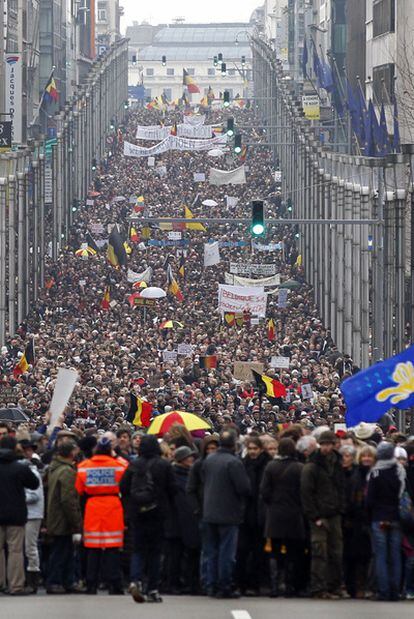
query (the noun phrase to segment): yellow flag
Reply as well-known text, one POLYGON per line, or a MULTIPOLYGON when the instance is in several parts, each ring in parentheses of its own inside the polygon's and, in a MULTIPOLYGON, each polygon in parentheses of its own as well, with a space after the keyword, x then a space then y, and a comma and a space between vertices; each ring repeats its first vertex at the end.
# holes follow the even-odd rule
MULTIPOLYGON (((187 223, 186 225, 186 229, 191 230, 204 231, 204 232, 208 231, 206 229, 202 223, 187 223)), ((194 217, 190 209, 186 206, 184 206, 185 218, 187 219, 191 219, 194 217)))
POLYGON ((295 267, 301 267, 302 265, 302 256, 300 253, 297 258, 295 263, 295 267))

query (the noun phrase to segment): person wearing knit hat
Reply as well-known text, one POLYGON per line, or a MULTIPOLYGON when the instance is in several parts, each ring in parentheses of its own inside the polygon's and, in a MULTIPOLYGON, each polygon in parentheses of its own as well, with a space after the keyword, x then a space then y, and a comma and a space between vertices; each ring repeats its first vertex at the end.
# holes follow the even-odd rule
POLYGON ((400 524, 399 503, 405 488, 405 470, 397 460, 395 456, 395 447, 391 442, 383 441, 377 447, 377 461, 369 475, 366 502, 371 523, 372 536, 377 584, 377 599, 385 601, 398 601, 400 594, 401 576, 402 572, 401 555, 402 533, 400 524))

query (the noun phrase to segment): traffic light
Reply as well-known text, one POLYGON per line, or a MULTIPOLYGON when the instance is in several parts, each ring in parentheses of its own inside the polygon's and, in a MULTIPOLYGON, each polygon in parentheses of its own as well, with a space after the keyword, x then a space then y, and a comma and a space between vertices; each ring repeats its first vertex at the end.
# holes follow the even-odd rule
POLYGON ((113 130, 115 129, 115 120, 116 119, 112 118, 110 124, 110 129, 113 130))
POLYGON ((222 76, 226 76, 226 63, 222 62, 221 65, 221 74, 222 76))
POLYGON ((92 171, 96 171, 97 167, 97 162, 96 158, 93 158, 92 161, 92 171))
POLYGON ((132 55, 132 65, 134 65, 134 67, 137 63, 137 57, 134 53, 134 55, 132 55))
POLYGON ((167 60, 166 55, 162 55, 162 66, 166 66, 167 62, 167 60))
POLYGON ((232 117, 227 119, 227 134, 229 137, 233 137, 234 133, 234 120, 232 117))
POLYGON ((217 67, 218 65, 218 58, 219 57, 215 56, 213 58, 213 63, 214 67, 217 67))
POLYGON ((224 107, 229 107, 230 103, 230 95, 229 91, 225 90, 223 96, 223 103, 224 107))
POLYGON ((261 200, 252 200, 252 216, 251 231, 254 236, 259 236, 263 235, 265 231, 264 210, 264 202, 261 200))
POLYGON ((234 144, 234 150, 235 154, 240 154, 242 150, 242 138, 241 134, 237 134, 235 135, 234 144))
POLYGON ((124 109, 127 110, 128 110, 129 106, 129 103, 127 99, 124 103, 124 109))
POLYGON ((242 55, 241 58, 241 65, 244 66, 245 66, 246 62, 246 58, 245 55, 242 55))
POLYGON ((217 57, 219 62, 222 62, 223 60, 223 54, 221 53, 219 53, 217 57))

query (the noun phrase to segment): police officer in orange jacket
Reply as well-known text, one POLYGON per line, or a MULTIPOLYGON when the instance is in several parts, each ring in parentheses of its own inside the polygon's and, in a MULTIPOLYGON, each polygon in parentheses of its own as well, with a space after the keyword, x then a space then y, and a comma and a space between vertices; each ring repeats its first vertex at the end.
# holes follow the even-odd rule
POLYGON ((85 496, 86 502, 83 531, 83 542, 87 550, 87 593, 96 595, 99 582, 102 581, 108 584, 110 595, 123 594, 121 563, 120 559, 124 538, 124 517, 122 504, 119 495, 119 484, 127 467, 125 462, 114 457, 110 439, 104 436, 98 443, 93 457, 82 462, 78 467, 76 482, 76 488, 79 494, 85 496))

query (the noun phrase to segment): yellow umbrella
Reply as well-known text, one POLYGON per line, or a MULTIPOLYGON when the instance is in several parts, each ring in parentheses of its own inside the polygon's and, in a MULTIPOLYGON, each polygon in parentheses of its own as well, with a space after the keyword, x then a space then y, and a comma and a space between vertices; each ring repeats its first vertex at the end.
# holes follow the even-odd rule
POLYGON ((175 423, 184 426, 188 431, 205 430, 210 430, 211 428, 210 424, 199 416, 192 413, 181 411, 172 411, 155 417, 148 429, 148 434, 161 435, 161 436, 167 433, 175 423))
POLYGON ((75 255, 79 257, 88 257, 89 255, 93 256, 96 255, 96 251, 92 248, 88 246, 89 247, 81 248, 75 251, 75 255))

